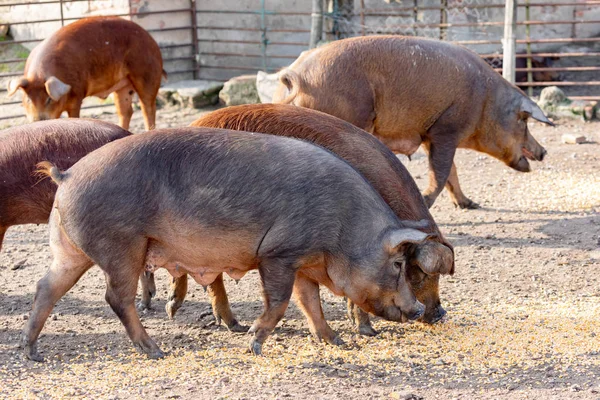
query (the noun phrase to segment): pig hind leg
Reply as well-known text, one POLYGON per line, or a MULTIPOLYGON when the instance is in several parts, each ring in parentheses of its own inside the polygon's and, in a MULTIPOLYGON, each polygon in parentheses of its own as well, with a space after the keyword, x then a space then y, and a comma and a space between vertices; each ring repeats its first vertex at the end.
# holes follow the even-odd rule
POLYGON ((462 209, 476 209, 480 207, 479 205, 471 200, 465 196, 460 187, 455 163, 453 163, 449 177, 445 186, 449 193, 451 199, 454 204, 462 209))
POLYGON ((156 106, 156 98, 160 84, 160 76, 158 79, 158 85, 155 87, 151 87, 147 82, 151 80, 146 77, 136 77, 132 76, 131 79, 133 86, 139 97, 146 130, 151 130, 155 128, 156 106))
POLYGON ((288 260, 276 259, 263 260, 259 268, 259 272, 263 287, 263 294, 265 309, 262 314, 254 323, 248 332, 255 333, 250 346, 251 352, 259 356, 262 352, 262 345, 283 316, 291 298, 296 273, 293 263, 288 260))
MULTIPOLYGON (((80 278, 93 264, 91 260, 72 246, 67 240, 61 240, 60 245, 55 245, 51 242, 54 259, 50 268, 44 277, 38 282, 32 310, 21 337, 21 344, 25 351, 26 357, 34 361, 42 361, 43 359, 37 350, 37 340, 42 329, 55 304, 80 278)), ((61 231, 62 239, 64 239, 64 235, 61 231)))
MULTIPOLYGON (((139 318, 135 305, 135 299, 138 280, 143 269, 144 254, 136 254, 119 260, 117 259, 110 261, 101 266, 105 272, 107 284, 107 289, 105 299, 122 322, 130 338, 135 346, 150 358, 160 358, 165 355, 156 344, 149 336, 145 330, 139 318)), ((126 248, 143 248, 145 253, 145 246, 129 246, 126 248)))
POLYGON ((357 330, 361 335, 368 336, 375 336, 379 333, 372 327, 370 320, 369 314, 361 309, 349 299, 347 301, 347 313, 350 320, 354 325, 357 330))
POLYGON ((309 329, 318 342, 324 341, 333 345, 341 345, 345 343, 342 340, 331 328, 326 321, 322 310, 318 284, 312 280, 299 273, 295 281, 293 289, 294 296, 301 309, 309 322, 309 329))
POLYGON ((134 89, 133 85, 129 84, 124 87, 114 92, 116 110, 119 117, 119 125, 124 129, 129 129, 130 122, 133 112, 132 104, 134 93, 134 89))
POLYGON ((156 292, 155 278, 153 273, 148 271, 144 271, 140 276, 139 280, 141 288, 141 296, 142 298, 138 305, 138 310, 151 310, 151 299, 155 296, 156 292))

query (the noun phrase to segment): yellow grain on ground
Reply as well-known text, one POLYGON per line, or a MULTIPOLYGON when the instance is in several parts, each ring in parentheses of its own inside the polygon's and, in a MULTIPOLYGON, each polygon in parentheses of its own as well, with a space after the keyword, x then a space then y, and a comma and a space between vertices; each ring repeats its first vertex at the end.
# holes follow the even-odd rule
MULTIPOLYGON (((452 317, 442 325, 430 326, 417 323, 402 325, 378 320, 376 327, 382 331, 377 338, 365 338, 356 336, 346 337, 347 344, 340 348, 316 344, 305 338, 289 337, 268 340, 264 347, 266 357, 255 357, 246 353, 244 348, 233 346, 214 347, 198 351, 177 350, 160 361, 148 360, 131 350, 131 354, 109 358, 100 353, 89 354, 83 350, 77 358, 67 363, 52 361, 32 367, 33 363, 17 361, 21 366, 1 366, 0 371, 4 385, 0 390, 3 398, 27 398, 102 397, 140 387, 161 387, 164 381, 170 384, 166 386, 185 385, 198 380, 218 382, 224 376, 239 383, 275 382, 299 374, 314 373, 324 369, 323 375, 347 376, 359 379, 386 379, 390 375, 401 375, 428 365, 429 375, 439 370, 440 376, 451 369, 453 375, 471 373, 485 374, 497 377, 510 373, 515 368, 522 370, 542 367, 551 360, 559 372, 588 366, 600 369, 600 357, 585 357, 599 351, 600 323, 600 300, 597 296, 578 299, 554 299, 550 302, 532 301, 520 304, 500 303, 479 312, 477 317, 462 306, 451 310, 452 317)), ((136 392, 129 392, 129 396, 136 397, 136 392)))

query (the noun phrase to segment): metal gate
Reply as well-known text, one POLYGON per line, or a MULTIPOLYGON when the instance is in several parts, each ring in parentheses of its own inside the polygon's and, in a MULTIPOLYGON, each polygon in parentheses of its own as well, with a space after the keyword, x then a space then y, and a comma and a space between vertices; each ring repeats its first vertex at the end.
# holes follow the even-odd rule
MULTIPOLYGON (((304 0, 168 0, 83 0, 15 1, 7 0, 0 4, 0 119, 23 116, 19 98, 6 99, 6 80, 21 74, 28 54, 32 47, 64 25, 89 15, 116 15, 132 20, 148 30, 160 45, 170 81, 189 79, 225 80, 238 75, 255 73, 259 70, 274 71, 289 64, 308 46, 311 28, 311 2, 304 0)), ((351 36, 381 34, 397 34, 431 37, 464 45, 479 53, 498 68, 502 58, 501 38, 504 15, 504 0, 324 0, 323 40, 332 40, 351 36)), ((527 80, 518 85, 535 88, 535 95, 543 86, 554 85, 561 86, 570 98, 600 100, 600 0, 558 0, 554 2, 532 2, 523 0, 519 5, 519 19, 517 32, 518 58, 529 59, 516 70, 527 75, 527 80), (561 81, 533 81, 538 73, 561 73, 561 81)), ((86 100, 85 108, 111 106, 95 100, 86 100)))

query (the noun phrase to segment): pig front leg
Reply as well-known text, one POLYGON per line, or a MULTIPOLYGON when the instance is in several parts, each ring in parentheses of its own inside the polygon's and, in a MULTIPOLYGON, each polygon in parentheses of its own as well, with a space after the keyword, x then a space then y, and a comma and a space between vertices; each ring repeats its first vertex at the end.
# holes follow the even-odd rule
POLYGON ((455 163, 452 163, 452 167, 445 187, 448 191, 451 199, 454 204, 462 209, 476 209, 480 208, 479 204, 474 202, 465 196, 460 187, 455 163))
POLYGON ((79 118, 80 116, 80 111, 82 104, 82 100, 84 99, 76 99, 68 106, 67 110, 66 110, 69 117, 70 118, 79 118))
POLYGON ((262 314, 254 323, 248 333, 255 333, 250 345, 250 351, 256 355, 261 355, 262 351, 262 345, 283 316, 291 298, 296 272, 294 267, 294 263, 288 260, 274 259, 270 259, 262 262, 258 269, 261 278, 263 289, 263 296, 265 308, 262 314))
POLYGON ((364 336, 375 336, 379 333, 372 327, 370 320, 369 314, 364 311, 357 306, 349 299, 347 299, 347 313, 348 317, 354 326, 358 333, 364 336))
POLYGON ((138 310, 151 310, 151 299, 155 297, 156 291, 155 281, 154 274, 148 271, 144 271, 140 276, 141 295, 142 299, 138 305, 138 310))
POLYGON ((248 332, 248 327, 241 325, 234 316, 231 310, 227 294, 225 290, 223 279, 223 274, 220 274, 213 283, 209 285, 208 292, 211 299, 212 310, 217 324, 220 324, 221 319, 224 321, 229 331, 236 332, 248 332))
POLYGON ((309 330, 313 336, 317 341, 339 346, 344 344, 343 340, 336 334, 326 322, 322 309, 318 283, 311 280, 299 273, 294 284, 293 290, 294 296, 301 309, 309 322, 309 330))
POLYGON ((450 174, 456 149, 456 146, 452 143, 433 143, 428 141, 423 143, 424 150, 428 153, 429 165, 429 187, 422 193, 426 204, 430 209, 445 186, 450 174))
POLYGON ((187 293, 188 285, 188 275, 184 273, 184 274, 179 277, 172 277, 171 282, 169 288, 168 300, 165 306, 165 309, 170 319, 174 319, 174 317, 177 311, 181 306, 184 300, 187 293))

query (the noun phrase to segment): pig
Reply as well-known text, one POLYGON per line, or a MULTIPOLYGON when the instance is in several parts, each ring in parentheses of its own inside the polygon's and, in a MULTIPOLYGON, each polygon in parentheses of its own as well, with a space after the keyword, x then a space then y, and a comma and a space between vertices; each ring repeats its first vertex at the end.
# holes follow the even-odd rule
POLYGON ((542 161, 547 152, 528 131, 527 122, 530 117, 547 124, 552 125, 538 106, 518 88, 506 81, 476 54, 461 46, 425 38, 394 36, 370 36, 339 40, 304 53, 289 67, 280 73, 280 84, 274 94, 273 102, 296 105, 321 111, 339 117, 375 135, 395 152, 411 156, 421 145, 428 154, 429 166, 429 186, 423 193, 427 205, 431 207, 445 185, 455 206, 468 209, 477 208, 478 204, 466 197, 460 187, 453 159, 457 148, 469 148, 489 154, 517 171, 530 172, 529 160, 542 161))
POLYGON ((56 185, 35 175, 36 164, 47 159, 62 169, 67 169, 85 155, 109 142, 129 136, 130 132, 110 123, 86 119, 61 119, 63 120, 43 121, 7 129, 0 132, 0 251, 6 230, 11 226, 30 223, 43 224, 48 222, 56 190, 56 185))
MULTIPOLYGON (((557 71, 536 71, 532 72, 532 81, 539 82, 543 82, 558 81, 562 80, 561 74, 557 71)), ((556 60, 561 59, 558 57, 531 57, 531 64, 532 68, 550 68, 556 60)), ((527 87, 518 85, 521 82, 527 82, 527 71, 516 71, 515 75, 515 79, 518 87, 525 88, 527 87)), ((497 59, 483 58, 493 69, 502 69, 503 65, 502 59, 497 59)), ((523 69, 527 68, 527 58, 521 57, 516 58, 515 68, 519 69, 523 69)), ((526 54, 524 53, 516 53, 519 55, 526 54)))
POLYGON ((163 75, 166 79, 160 49, 148 32, 133 22, 116 17, 87 17, 63 27, 33 49, 26 62, 24 75, 8 82, 8 96, 14 95, 19 89, 23 91, 23 106, 29 121, 34 121, 59 118, 65 110, 69 117, 78 118, 83 99, 90 96, 106 99, 110 93, 114 93, 114 98, 121 128, 128 129, 133 110, 132 103, 134 92, 139 96, 146 130, 153 129, 155 124, 156 98, 163 75))
POLYGON ((105 272, 107 285, 106 300, 120 319, 135 346, 152 358, 161 358, 163 353, 142 326, 134 303, 138 278, 145 267, 150 271, 165 267, 175 278, 187 272, 201 285, 210 285, 223 271, 238 280, 249 270, 258 269, 261 278, 265 309, 249 330, 254 334, 249 349, 256 355, 262 354, 262 345, 284 314, 293 292, 308 320, 311 332, 328 343, 341 344, 341 340, 324 319, 319 298, 319 283, 338 295, 347 297, 364 310, 392 321, 415 320, 423 315, 425 308, 416 298, 407 281, 406 262, 414 257, 424 269, 433 273, 441 267, 431 255, 432 235, 404 226, 379 195, 357 171, 328 151, 300 140, 275 136, 206 128, 181 128, 134 135, 106 145, 83 158, 64 173, 48 162, 40 165, 40 170, 59 185, 50 219, 50 245, 53 261, 47 274, 38 282, 32 310, 22 333, 21 344, 27 357, 36 361, 43 360, 37 349, 37 338, 54 305, 94 263, 105 272))
MULTIPOLYGON (((415 222, 411 226, 429 234, 435 235, 430 244, 432 255, 441 262, 440 272, 429 273, 416 264, 416 260, 409 260, 407 266, 410 284, 418 300, 425 305, 425 312, 420 320, 427 323, 434 323, 440 320, 446 313, 441 305, 438 288, 440 274, 454 274, 453 247, 443 236, 425 204, 416 184, 404 166, 388 148, 373 136, 349 123, 338 118, 313 110, 281 104, 258 104, 229 107, 205 115, 193 122, 190 126, 232 129, 240 131, 267 133, 274 135, 292 137, 304 140, 323 147, 343 159, 363 175, 405 225, 410 221, 415 222)), ((247 330, 237 322, 231 311, 221 275, 210 285, 208 290, 217 322, 224 321, 229 330, 237 332, 247 330)), ((184 299, 187 289, 187 274, 173 279, 166 308, 169 317, 173 318, 184 299)), ((357 326, 358 332, 364 335, 375 335, 367 314, 349 302, 349 317, 357 326)), ((154 287, 153 279, 148 286, 154 287)))

